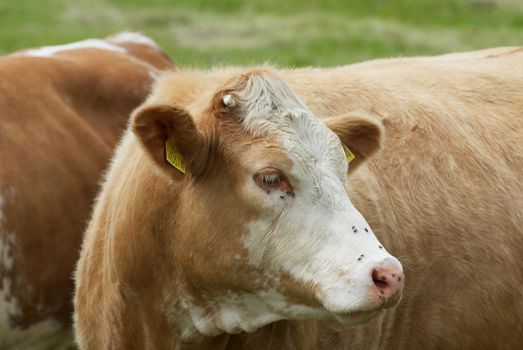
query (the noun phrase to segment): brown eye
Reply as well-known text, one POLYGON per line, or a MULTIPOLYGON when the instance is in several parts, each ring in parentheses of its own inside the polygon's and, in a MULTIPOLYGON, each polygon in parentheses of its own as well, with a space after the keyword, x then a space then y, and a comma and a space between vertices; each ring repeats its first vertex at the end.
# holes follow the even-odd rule
POLYGON ((292 193, 293 188, 289 180, 277 169, 268 168, 262 170, 254 175, 253 179, 257 184, 260 187, 265 190, 279 190, 283 191, 287 193, 292 193))

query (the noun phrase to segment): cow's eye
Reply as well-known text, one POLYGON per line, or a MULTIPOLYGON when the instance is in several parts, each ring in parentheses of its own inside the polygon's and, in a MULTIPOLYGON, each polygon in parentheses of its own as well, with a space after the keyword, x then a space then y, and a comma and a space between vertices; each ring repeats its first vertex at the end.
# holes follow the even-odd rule
POLYGON ((268 191, 271 190, 279 190, 283 191, 287 193, 292 193, 293 188, 289 180, 284 176, 280 170, 272 168, 266 168, 254 174, 253 178, 257 185, 263 189, 268 191))

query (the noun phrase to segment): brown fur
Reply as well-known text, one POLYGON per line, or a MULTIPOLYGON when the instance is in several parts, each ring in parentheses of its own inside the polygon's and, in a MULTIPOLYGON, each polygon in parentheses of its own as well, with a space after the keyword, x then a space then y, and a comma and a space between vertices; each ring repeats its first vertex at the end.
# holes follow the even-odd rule
MULTIPOLYGON (((523 295, 520 287, 523 282, 523 214, 523 154, 523 50, 514 48, 501 48, 476 52, 435 57, 382 60, 333 69, 280 70, 279 74, 318 116, 326 118, 359 111, 378 116, 386 127, 384 150, 351 176, 349 183, 351 197, 385 246, 402 261, 407 279, 404 298, 398 307, 388 311, 366 324, 352 327, 341 325, 333 321, 279 321, 250 334, 225 335, 196 344, 196 348, 299 349, 343 349, 354 348, 415 349, 422 348, 441 349, 518 348, 523 342, 523 295)), ((111 348, 185 348, 162 314, 166 308, 161 290, 176 291, 184 277, 214 281, 213 294, 230 284, 237 271, 220 271, 216 266, 231 266, 214 251, 203 250, 196 234, 195 222, 202 222, 197 207, 206 202, 192 203, 199 194, 179 190, 179 181, 172 186, 159 186, 150 170, 152 164, 129 134, 121 147, 108 178, 110 185, 102 194, 88 229, 77 274, 77 336, 82 347, 90 349, 111 348), (177 214, 189 207, 192 211, 173 218, 160 208, 167 207, 177 214), (175 237, 167 232, 182 232, 187 236, 175 237)), ((187 71, 165 75, 154 99, 157 104, 176 102, 197 117, 204 107, 199 101, 209 101, 215 90, 244 69, 234 68, 210 72, 187 71)), ((229 163, 210 180, 206 203, 220 203, 215 215, 223 215, 223 230, 249 218, 231 216, 242 203, 218 192, 241 163, 229 163)), ((220 250, 242 251, 236 241, 219 235, 221 228, 207 238, 215 241, 220 250)), ((205 299, 204 286, 195 284, 194 292, 205 299)))
MULTIPOLYGON (((71 327, 73 281, 71 277, 74 264, 77 259, 83 230, 97 189, 98 178, 105 166, 121 132, 125 127, 130 111, 143 101, 148 94, 152 81, 150 73, 173 66, 163 52, 152 53, 149 48, 142 45, 134 45, 132 53, 122 54, 96 49, 83 49, 64 51, 49 57, 29 57, 22 53, 0 58, 0 163, 0 196, 4 196, 2 229, 3 241, 11 232, 17 240, 11 249, 14 261, 12 269, 0 271, 0 279, 11 279, 10 297, 17 301, 21 312, 8 320, 13 328, 20 330, 46 320, 56 320, 67 330, 71 327)), ((0 334, 0 345, 4 341, 0 334)))

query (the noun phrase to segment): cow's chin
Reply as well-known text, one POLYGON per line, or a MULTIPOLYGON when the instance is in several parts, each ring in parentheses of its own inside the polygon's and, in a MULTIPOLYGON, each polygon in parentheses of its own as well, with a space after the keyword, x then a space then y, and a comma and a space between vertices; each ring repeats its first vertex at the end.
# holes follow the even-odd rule
POLYGON ((349 313, 345 314, 334 314, 334 319, 343 324, 350 325, 356 325, 365 323, 377 316, 385 310, 383 309, 379 308, 374 310, 349 313))
POLYGON ((381 313, 387 308, 390 307, 392 303, 385 303, 370 290, 363 290, 361 295, 358 298, 357 293, 350 294, 336 289, 332 289, 319 296, 320 301, 331 317, 344 324, 354 325, 367 322, 381 313))
POLYGON ((342 324, 351 325, 363 324, 382 313, 385 309, 381 305, 370 309, 347 311, 338 311, 334 312, 326 308, 302 310, 303 313, 291 315, 287 315, 283 318, 294 319, 334 319, 342 324))

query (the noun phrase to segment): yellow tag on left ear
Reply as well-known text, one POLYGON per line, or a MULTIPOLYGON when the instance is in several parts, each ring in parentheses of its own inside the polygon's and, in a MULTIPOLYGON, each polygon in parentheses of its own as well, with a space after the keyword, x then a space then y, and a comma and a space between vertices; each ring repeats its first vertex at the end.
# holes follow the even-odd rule
POLYGON ((349 163, 356 158, 355 157, 355 156, 349 148, 344 144, 342 144, 343 146, 344 151, 348 162, 349 163))
POLYGON ((167 139, 165 143, 166 155, 166 160, 174 167, 181 172, 185 174, 186 170, 185 166, 183 162, 183 157, 177 150, 173 140, 171 138, 167 139))

